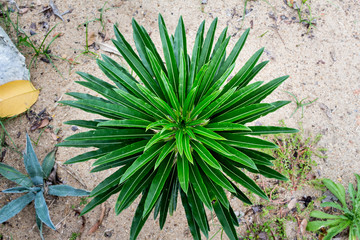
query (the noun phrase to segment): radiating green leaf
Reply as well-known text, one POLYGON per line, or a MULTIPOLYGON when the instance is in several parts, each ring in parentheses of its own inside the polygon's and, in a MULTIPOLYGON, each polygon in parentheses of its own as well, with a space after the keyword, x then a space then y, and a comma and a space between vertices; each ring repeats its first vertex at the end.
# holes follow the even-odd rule
MULTIPOLYGON (((213 81, 215 75, 218 69, 222 59, 225 53, 225 51, 230 39, 230 37, 228 37, 221 45, 217 51, 214 55, 209 64, 209 66, 204 76, 205 81, 202 81, 202 82, 199 89, 199 93, 197 96, 197 100, 201 100, 204 95, 205 95, 213 81)), ((205 41, 204 45, 206 43, 206 39, 205 41)))
POLYGON ((178 132, 174 131, 166 131, 162 132, 163 131, 156 133, 148 142, 145 147, 144 151, 145 151, 151 147, 153 145, 158 142, 162 140, 170 137, 176 133, 178 132))
MULTIPOLYGON (((15 187, 3 190, 1 191, 4 193, 22 193, 32 191, 30 190, 34 188, 19 186, 19 187, 15 187)), ((41 188, 36 187, 39 189, 41 188)), ((34 192, 33 190, 32 192, 34 192)))
POLYGON ((199 71, 199 67, 203 66, 203 65, 209 61, 209 59, 211 52, 212 47, 214 39, 215 32, 218 20, 216 17, 211 24, 208 30, 204 43, 202 47, 197 71, 199 71))
POLYGON ((272 108, 272 104, 263 103, 259 103, 261 104, 255 104, 248 106, 239 108, 235 108, 234 110, 227 112, 213 119, 212 122, 232 122, 239 121, 247 117, 265 110, 272 108))
POLYGON ((179 101, 181 106, 184 107, 186 97, 187 89, 187 70, 186 58, 185 60, 186 55, 183 50, 180 53, 179 75, 179 101))
POLYGON ((49 227, 55 230, 56 229, 51 220, 50 217, 47 205, 46 204, 42 191, 38 192, 37 191, 35 198, 35 207, 36 213, 40 220, 44 223, 49 227))
POLYGON ((26 134, 26 153, 24 153, 24 163, 26 170, 28 173, 34 185, 42 185, 43 183, 43 175, 44 175, 39 162, 32 146, 30 138, 28 134, 26 134))
POLYGON ((238 87, 247 76, 249 75, 256 64, 256 63, 262 54, 264 50, 264 48, 262 48, 256 52, 245 64, 239 71, 224 87, 224 92, 225 92, 234 87, 238 87))
POLYGON ((310 213, 310 215, 311 217, 323 219, 344 219, 344 216, 338 215, 334 215, 325 213, 318 210, 315 210, 310 213))
POLYGON ((238 162, 252 169, 257 170, 258 170, 257 166, 256 165, 252 159, 245 154, 238 150, 230 146, 226 143, 219 143, 230 153, 232 154, 223 157, 226 157, 236 162, 238 162))
POLYGON ((209 147, 213 150, 221 154, 223 154, 227 156, 231 156, 232 154, 227 149, 223 147, 223 145, 212 139, 200 136, 197 136, 197 140, 201 142, 209 147))
POLYGON ((120 183, 124 182, 126 180, 134 174, 143 166, 148 162, 154 158, 157 154, 159 154, 162 149, 163 149, 164 145, 163 143, 159 143, 155 144, 151 147, 139 157, 135 160, 133 164, 129 167, 122 177, 120 181, 120 183))
POLYGON ((187 195, 181 190, 180 189, 180 194, 182 202, 182 204, 184 208, 186 216, 190 231, 192 235, 194 240, 201 240, 201 236, 198 224, 196 222, 190 206, 188 200, 187 195))
POLYGON ((144 190, 153 178, 154 177, 156 172, 152 171, 153 172, 150 172, 154 165, 153 162, 150 162, 146 164, 139 170, 139 174, 136 174, 132 176, 128 180, 123 183, 123 187, 120 193, 116 202, 115 209, 115 213, 118 214, 130 204, 134 201, 137 196, 144 190))
POLYGON ((192 213, 194 217, 194 219, 205 236, 207 239, 208 237, 209 227, 205 211, 203 204, 197 194, 195 189, 191 186, 189 186, 189 191, 188 189, 187 197, 190 207, 192 213))
POLYGON ((118 185, 121 177, 128 167, 129 165, 121 168, 116 171, 100 183, 91 191, 90 196, 91 197, 93 197, 101 194, 105 192, 111 188, 118 185))
POLYGON ((197 162, 204 173, 213 181, 220 186, 226 189, 231 192, 235 192, 235 190, 230 183, 226 178, 223 173, 219 170, 211 167, 204 161, 203 162, 201 158, 196 158, 196 162, 197 162))
POLYGON ((161 191, 162 191, 168 176, 169 176, 173 163, 173 157, 171 154, 170 157, 164 159, 164 160, 160 165, 157 171, 157 173, 152 181, 152 182, 149 189, 149 193, 146 199, 145 204, 144 210, 143 217, 150 213, 154 206, 156 202, 156 201, 160 195, 161 191))
POLYGON ((223 161, 224 162, 221 162, 224 172, 236 182, 240 183, 243 186, 259 196, 267 201, 268 197, 266 195, 256 183, 239 169, 233 166, 227 162, 223 161))
POLYGON ((338 225, 339 223, 343 222, 343 219, 333 219, 335 220, 319 221, 314 221, 308 222, 306 229, 308 231, 316 231, 323 227, 334 226, 338 225))
POLYGON ((108 120, 110 121, 105 121, 98 124, 99 127, 116 127, 133 128, 145 128, 151 123, 150 121, 138 120, 108 120))
POLYGON ((216 123, 211 123, 205 126, 204 127, 212 131, 241 131, 250 132, 251 130, 250 128, 244 125, 233 123, 223 122, 220 122, 216 123))
POLYGON ((100 129, 98 130, 92 130, 87 132, 83 132, 72 135, 66 138, 67 141, 72 140, 76 141, 77 140, 110 140, 114 139, 118 140, 123 139, 139 139, 153 136, 153 133, 149 133, 142 129, 100 129))
POLYGON ((245 43, 247 38, 250 31, 250 29, 246 29, 237 42, 222 66, 220 68, 218 71, 216 76, 215 79, 217 79, 235 62, 245 43))
POLYGON ((136 54, 131 48, 131 47, 126 41, 116 26, 114 26, 114 30, 117 40, 112 40, 113 43, 129 65, 134 71, 144 84, 149 89, 155 94, 159 96, 161 92, 160 88, 157 84, 153 79, 151 75, 146 69, 139 58, 136 54))
POLYGON ((87 196, 91 193, 87 191, 82 189, 77 189, 67 185, 50 185, 49 187, 48 194, 58 196, 87 196))
POLYGON ((155 169, 156 169, 168 154, 173 151, 176 143, 174 140, 169 140, 171 141, 168 141, 165 145, 163 149, 159 155, 159 156, 155 164, 155 169))
POLYGON ((142 140, 144 141, 140 141, 130 144, 126 145, 116 150, 114 150, 107 154, 101 157, 96 161, 93 163, 93 167, 94 166, 100 165, 116 161, 118 161, 124 158, 138 153, 143 152, 148 141, 146 140, 142 140))
POLYGON ((202 177, 196 165, 190 165, 189 168, 189 176, 190 182, 191 184, 198 196, 208 209, 212 210, 211 201, 211 200, 207 189, 205 185, 202 177))
POLYGON ((111 196, 114 194, 115 194, 121 190, 122 186, 123 185, 117 185, 119 186, 115 186, 109 189, 103 193, 95 197, 85 206, 80 215, 81 216, 85 214, 93 209, 97 206, 104 202, 111 196))
MULTIPOLYGON (((183 140, 184 142, 183 144, 184 148, 184 152, 186 157, 189 162, 193 163, 193 159, 192 155, 190 142, 190 138, 188 134, 184 134, 183 140)), ((185 189, 184 191, 186 192, 185 189)))
POLYGON ((271 142, 256 138, 240 135, 229 133, 221 133, 222 136, 227 139, 227 140, 223 142, 229 145, 245 148, 277 148, 279 147, 275 144, 271 142))
POLYGON ((176 133, 176 143, 178 151, 178 152, 182 157, 184 150, 184 135, 183 131, 179 130, 176 133))
POLYGON ((0 162, 0 174, 4 177, 22 186, 29 187, 33 186, 33 183, 29 177, 21 173, 17 170, 5 164, 0 162))
POLYGON ((187 92, 190 92, 193 86, 194 81, 196 76, 198 72, 198 66, 202 66, 203 65, 199 65, 200 56, 203 43, 203 39, 205 22, 204 20, 200 25, 197 32, 195 41, 192 54, 191 61, 190 69, 189 80, 187 83, 187 92))
POLYGON ((171 84, 175 91, 175 92, 179 91, 177 90, 178 82, 178 77, 179 77, 177 65, 173 48, 171 45, 170 40, 165 23, 163 17, 159 14, 158 18, 160 35, 163 48, 164 56, 168 73, 168 76, 171 84))
POLYGON ((227 209, 217 200, 215 201, 214 201, 213 205, 216 215, 220 222, 220 223, 222 226, 228 237, 232 240, 236 240, 238 239, 236 231, 232 222, 232 220, 228 209, 227 209))
POLYGON ((130 240, 135 240, 140 232, 142 228, 150 214, 150 211, 148 214, 144 215, 144 210, 145 200, 147 199, 148 193, 149 192, 145 191, 135 212, 130 231, 130 240))
POLYGON ((221 169, 221 167, 217 160, 212 156, 212 155, 202 144, 195 141, 191 141, 191 145, 194 149, 204 161, 212 167, 216 169, 222 170, 221 169))
POLYGON ((30 192, 12 201, 4 206, 0 209, 0 223, 2 223, 8 220, 14 216, 18 213, 31 202, 35 199, 35 194, 31 192, 30 192))
POLYGON ((192 131, 195 133, 203 136, 210 139, 221 140, 226 140, 225 138, 214 132, 208 129, 201 126, 196 126, 192 128, 192 131))
POLYGON ((190 118, 193 118, 202 112, 204 108, 208 106, 211 102, 215 100, 217 96, 221 93, 221 90, 217 90, 210 95, 203 99, 200 99, 200 101, 196 106, 191 112, 190 118))
POLYGON ((181 187, 185 193, 187 193, 189 184, 189 163, 186 156, 179 156, 178 154, 177 161, 177 169, 179 182, 181 187))
POLYGON ((202 172, 202 176, 205 180, 204 182, 206 186, 209 191, 210 197, 212 200, 217 199, 228 209, 229 209, 230 204, 228 200, 225 192, 223 188, 217 184, 213 182, 210 178, 208 178, 204 172, 202 172))
POLYGON ((98 120, 93 121, 81 120, 72 120, 64 122, 64 124, 71 125, 73 125, 86 128, 93 129, 99 129, 98 124, 102 122, 100 121, 96 121, 98 120))
POLYGON ((55 156, 56 150, 54 149, 46 155, 42 163, 43 176, 44 178, 48 178, 55 163, 55 156))

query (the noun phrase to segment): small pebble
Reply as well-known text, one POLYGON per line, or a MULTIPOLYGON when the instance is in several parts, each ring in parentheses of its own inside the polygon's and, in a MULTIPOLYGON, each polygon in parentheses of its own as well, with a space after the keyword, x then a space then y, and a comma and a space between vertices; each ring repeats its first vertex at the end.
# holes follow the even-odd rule
POLYGON ((202 0, 201 4, 207 4, 207 0, 202 0))
POLYGON ((78 127, 76 126, 72 126, 71 129, 73 131, 77 131, 78 129, 78 127))
POLYGON ((32 36, 36 34, 36 32, 32 30, 30 30, 30 35, 32 36))
POLYGON ((282 15, 279 17, 283 20, 287 20, 289 18, 284 15, 282 15))
POLYGON ((113 232, 112 228, 111 230, 107 230, 104 232, 104 236, 108 238, 110 238, 112 236, 113 232))

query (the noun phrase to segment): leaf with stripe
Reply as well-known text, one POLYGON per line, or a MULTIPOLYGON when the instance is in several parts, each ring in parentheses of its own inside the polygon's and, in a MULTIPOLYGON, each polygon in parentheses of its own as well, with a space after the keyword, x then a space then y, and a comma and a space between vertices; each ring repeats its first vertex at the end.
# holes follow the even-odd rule
POLYGON ((160 35, 161 40, 163 49, 164 56, 168 73, 168 76, 171 84, 175 91, 176 92, 179 90, 177 89, 178 83, 178 77, 179 77, 177 65, 175 57, 175 55, 167 30, 163 17, 159 14, 158 19, 160 35))
POLYGON ((190 182, 191 184, 198 196, 208 209, 212 210, 211 201, 211 200, 207 189, 205 185, 202 177, 196 165, 190 165, 189 168, 189 176, 190 182))
POLYGON ((170 155, 170 157, 164 159, 164 160, 160 165, 154 178, 151 184, 149 189, 149 193, 146 199, 144 209, 143 217, 150 213, 154 206, 160 194, 163 190, 163 188, 172 168, 173 164, 173 155, 170 155))
POLYGON ((174 150, 176 143, 174 140, 169 140, 171 141, 168 141, 165 145, 163 149, 159 155, 159 156, 155 164, 155 170, 158 167, 165 158, 166 156, 167 158, 168 154, 174 150))
POLYGON ((221 140, 225 140, 225 138, 218 134, 208 129, 201 126, 196 126, 192 128, 193 132, 199 135, 201 135, 210 139, 221 140))
POLYGON ((213 119, 212 122, 233 122, 240 121, 245 118, 254 114, 256 114, 272 108, 272 104, 262 103, 258 103, 260 104, 255 104, 248 106, 237 108, 231 111, 225 113, 213 119))
POLYGON ((110 120, 102 122, 101 122, 97 125, 100 127, 114 127, 131 128, 145 128, 151 123, 150 121, 138 120, 110 120))
POLYGON ((195 151, 197 152, 201 159, 202 159, 213 168, 221 170, 221 167, 217 160, 212 156, 212 155, 202 144, 195 141, 192 141, 192 145, 195 151))
POLYGON ((217 199, 213 204, 213 205, 215 212, 215 213, 228 237, 232 240, 236 240, 238 239, 236 231, 232 222, 231 216, 228 209, 226 209, 217 199))
POLYGON ((250 128, 244 125, 234 123, 224 122, 219 122, 217 123, 212 123, 208 124, 205 126, 204 127, 212 131, 241 131, 250 132, 251 130, 250 128))
POLYGON ((155 144, 151 147, 133 162, 132 164, 126 171, 122 177, 120 181, 121 184, 123 182, 133 175, 148 162, 155 158, 155 156, 159 154, 162 149, 163 149, 164 145, 163 143, 159 143, 155 144))
POLYGON ((156 143, 162 140, 170 137, 176 133, 178 132, 172 131, 165 131, 163 132, 159 132, 154 135, 148 142, 145 147, 144 151, 148 150, 148 149, 156 143))
POLYGON ((179 156, 178 154, 177 161, 177 169, 179 182, 182 189, 185 193, 187 193, 189 185, 189 164, 187 158, 186 160, 186 155, 184 156, 179 156))
POLYGON ((210 166, 204 161, 200 158, 197 157, 196 159, 196 163, 197 162, 204 173, 215 183, 231 192, 235 192, 234 188, 232 186, 221 171, 210 166))
POLYGON ((95 166, 109 163, 117 161, 133 155, 139 153, 143 152, 148 141, 146 140, 142 140, 144 141, 140 141, 130 144, 126 145, 103 156, 93 163, 93 166, 95 166))
POLYGON ((227 139, 227 140, 223 142, 229 145, 245 148, 277 148, 279 147, 275 144, 271 142, 256 138, 240 135, 229 133, 221 133, 221 135, 227 139))
POLYGON ((246 188, 257 195, 266 200, 268 200, 268 198, 266 195, 258 185, 249 177, 239 169, 235 167, 226 161, 222 161, 221 163, 224 171, 226 174, 236 182, 239 183, 246 188))
POLYGON ((207 239, 208 237, 209 227, 207 219, 205 210, 202 202, 196 193, 195 189, 191 186, 189 186, 189 191, 188 189, 187 197, 190 207, 192 213, 196 222, 207 239))
POLYGON ((194 240, 201 240, 201 236, 198 224, 196 223, 194 215, 193 216, 192 211, 188 201, 187 195, 180 189, 180 194, 182 202, 182 204, 184 208, 186 216, 190 231, 192 235, 194 240))
POLYGON ((200 25, 198 29, 194 45, 191 60, 190 69, 189 80, 187 83, 187 92, 190 92, 193 87, 193 82, 194 84, 195 77, 198 73, 198 66, 202 66, 198 64, 200 59, 200 56, 202 48, 204 31, 205 21, 203 21, 200 25))
POLYGON ((184 134, 183 138, 184 144, 183 142, 184 149, 184 153, 188 161, 191 161, 189 162, 193 163, 193 159, 191 149, 190 138, 188 134, 184 134))

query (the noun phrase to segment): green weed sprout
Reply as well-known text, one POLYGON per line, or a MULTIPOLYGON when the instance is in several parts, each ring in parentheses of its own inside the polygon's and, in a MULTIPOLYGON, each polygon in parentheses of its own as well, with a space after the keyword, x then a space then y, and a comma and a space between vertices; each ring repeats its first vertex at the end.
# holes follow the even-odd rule
POLYGON ((324 219, 329 219, 325 221, 312 221, 308 223, 307 228, 308 231, 316 231, 324 227, 330 227, 327 231, 327 235, 322 240, 329 240, 347 228, 349 228, 349 240, 353 240, 360 239, 360 175, 356 174, 355 175, 357 182, 357 191, 355 191, 353 184, 349 183, 348 192, 352 203, 352 207, 348 207, 346 203, 346 194, 344 186, 340 184, 335 183, 329 179, 324 179, 323 182, 326 187, 337 197, 341 204, 334 202, 325 202, 321 204, 321 207, 331 207, 337 209, 343 213, 340 215, 335 215, 329 214, 316 210, 311 212, 310 216, 315 218, 324 219))
POLYGON ((59 196, 88 196, 90 192, 80 189, 76 189, 67 185, 47 185, 44 180, 48 178, 55 163, 55 150, 48 153, 44 159, 41 166, 40 165, 31 143, 29 136, 27 134, 26 139, 26 153, 24 153, 24 163, 28 176, 21 173, 15 169, 3 163, 0 163, 0 175, 18 184, 19 186, 7 189, 2 191, 4 193, 26 193, 26 194, 12 201, 0 209, 0 223, 7 221, 18 213, 31 202, 35 200, 36 219, 36 223, 39 229, 41 238, 43 239, 42 232, 42 223, 45 223, 49 227, 55 230, 56 229, 50 218, 49 213, 44 196, 44 192, 50 195, 59 196))
POLYGON ((279 101, 271 103, 261 103, 266 97, 288 78, 288 76, 277 78, 263 85, 263 82, 249 83, 268 62, 257 63, 264 49, 258 50, 236 74, 227 82, 235 66, 235 62, 246 40, 250 30, 245 31, 227 57, 225 52, 230 39, 227 35, 227 27, 223 30, 217 41, 214 41, 217 19, 212 22, 205 37, 205 22, 202 22, 198 30, 191 56, 187 48, 186 30, 181 16, 174 35, 169 35, 163 17, 158 15, 159 27, 165 61, 161 57, 147 31, 133 19, 132 23, 137 55, 116 26, 114 26, 116 40, 113 43, 137 77, 133 77, 127 70, 114 60, 104 55, 96 61, 101 70, 115 85, 109 83, 87 73, 77 73, 86 81, 77 81, 82 85, 102 95, 96 97, 88 94, 78 93, 67 93, 77 100, 62 100, 63 104, 101 115, 103 120, 73 120, 65 123, 84 127, 92 130, 70 136, 57 146, 70 147, 96 147, 97 150, 85 153, 68 160, 67 164, 75 163, 96 159, 92 173, 112 168, 121 167, 97 186, 89 195, 93 198, 80 214, 85 214, 115 194, 119 193, 114 212, 118 214, 131 205, 138 196, 142 195, 134 216, 130 232, 130 238, 135 240, 153 209, 155 219, 159 216, 160 229, 163 228, 168 214, 172 215, 176 209, 179 192, 193 239, 201 239, 201 231, 207 239, 210 228, 204 207, 214 212, 228 237, 232 239, 239 239, 234 226, 238 226, 238 222, 224 190, 229 191, 243 202, 251 204, 250 200, 234 183, 238 183, 264 199, 269 199, 261 188, 247 175, 247 171, 281 180, 288 179, 271 168, 273 157, 255 149, 275 149, 277 145, 256 137, 263 134, 296 133, 296 129, 271 126, 244 126, 256 119, 274 111, 289 103, 289 101, 279 101))
POLYGON ((285 92, 292 96, 294 99, 296 104, 296 108, 292 114, 291 113, 290 119, 301 107, 302 113, 302 117, 300 118, 303 118, 304 112, 304 107, 313 103, 317 101, 319 99, 317 98, 309 102, 305 103, 303 102, 308 98, 305 98, 299 101, 295 95, 287 91, 283 91, 285 92))

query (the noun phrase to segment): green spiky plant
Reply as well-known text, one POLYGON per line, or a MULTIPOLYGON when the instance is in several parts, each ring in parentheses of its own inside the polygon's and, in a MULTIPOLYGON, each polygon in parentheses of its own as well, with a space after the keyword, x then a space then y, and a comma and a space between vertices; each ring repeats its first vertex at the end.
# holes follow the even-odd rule
POLYGON ((24 164, 28 175, 24 175, 17 170, 3 163, 0 163, 0 175, 14 182, 19 185, 2 191, 4 193, 28 193, 12 201, 0 209, 0 224, 8 220, 17 214, 31 202, 35 200, 36 219, 36 223, 39 229, 41 239, 44 239, 42 233, 43 226, 41 225, 44 223, 49 227, 55 230, 56 229, 50 218, 48 209, 45 201, 44 194, 45 193, 56 196, 88 196, 90 192, 80 189, 76 189, 67 185, 49 185, 43 180, 47 180, 55 163, 55 151, 52 151, 46 155, 41 166, 35 153, 28 135, 26 135, 26 151, 24 154, 24 164))
POLYGON ((349 193, 352 204, 346 205, 346 194, 345 189, 343 185, 334 183, 332 180, 328 179, 323 180, 324 185, 329 189, 340 202, 341 204, 334 202, 325 202, 321 204, 321 207, 330 207, 336 209, 340 212, 343 214, 338 215, 334 215, 323 212, 316 210, 310 213, 310 216, 316 218, 320 219, 324 219, 327 221, 312 221, 308 223, 307 228, 308 231, 317 231, 324 227, 328 227, 327 233, 323 240, 329 240, 346 229, 349 228, 349 240, 355 240, 360 239, 360 175, 356 174, 355 175, 357 182, 357 189, 350 182, 348 189, 348 193, 349 193))
POLYGON ((154 219, 159 215, 160 228, 163 228, 168 212, 171 216, 176 209, 179 192, 186 215, 189 227, 194 239, 201 239, 200 231, 208 238, 209 226, 205 211, 205 207, 215 212, 229 239, 237 239, 235 227, 238 223, 224 190, 229 191, 243 202, 252 204, 236 183, 267 200, 266 193, 248 176, 247 172, 262 174, 266 177, 286 180, 286 178, 271 168, 273 157, 255 149, 276 148, 276 144, 254 137, 262 134, 293 133, 298 130, 283 127, 263 126, 244 126, 249 122, 276 110, 290 102, 261 103, 261 101, 289 77, 279 77, 262 86, 262 82, 249 83, 262 68, 266 65, 267 61, 256 64, 264 49, 256 52, 228 83, 227 81, 234 68, 236 60, 247 38, 249 29, 242 35, 229 55, 225 57, 225 50, 230 40, 225 27, 213 48, 217 18, 213 21, 205 37, 204 33, 205 23, 201 23, 197 33, 191 58, 188 54, 184 23, 181 16, 174 35, 170 37, 161 14, 159 17, 159 27, 165 61, 164 63, 145 29, 134 20, 132 22, 137 55, 115 25, 115 39, 113 43, 136 75, 132 76, 127 70, 115 61, 104 55, 102 60, 97 60, 98 66, 115 85, 110 84, 87 73, 77 73, 85 80, 78 83, 99 93, 103 97, 98 97, 81 93, 67 93, 78 100, 66 100, 61 103, 100 115, 106 119, 90 121, 86 120, 73 120, 66 123, 92 129, 90 131, 74 134, 58 145, 70 147, 94 147, 99 148, 67 160, 67 164, 96 159, 92 173, 116 167, 121 167, 97 186, 90 194, 93 199, 81 213, 85 214, 114 194, 119 193, 115 208, 116 215, 131 205, 138 196, 142 196, 137 208, 130 231, 130 239, 135 239, 154 208, 154 219))

